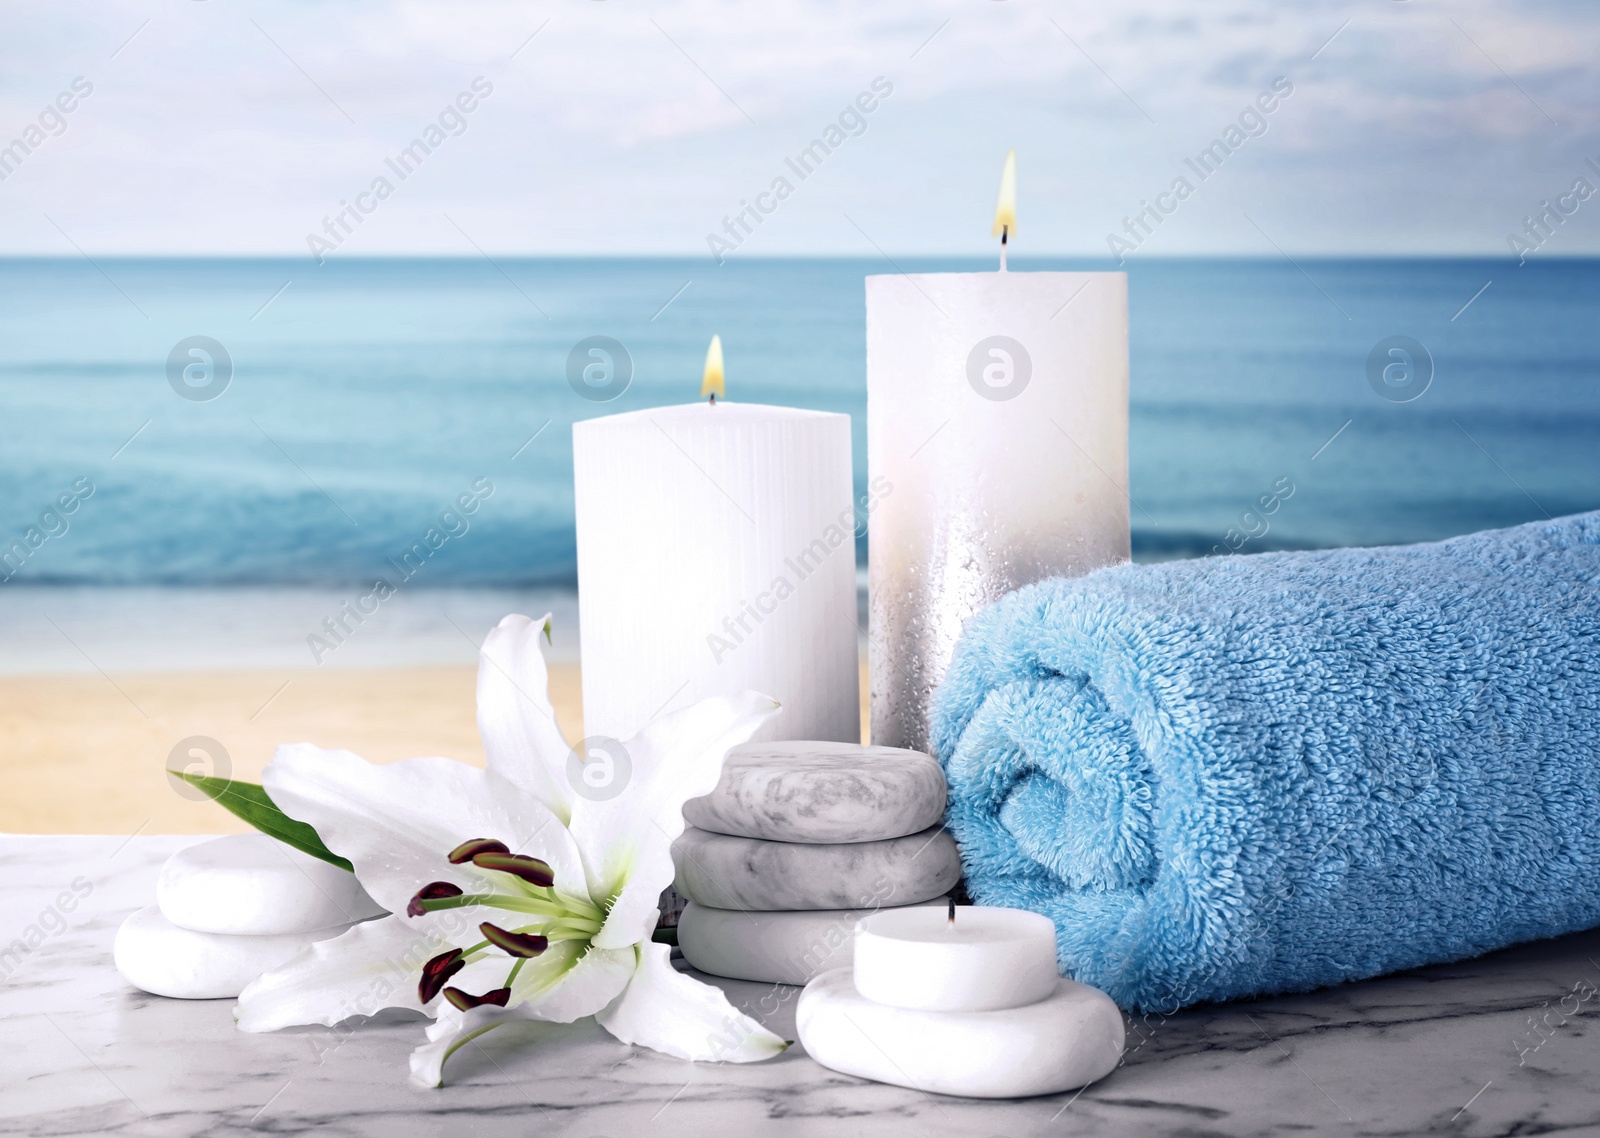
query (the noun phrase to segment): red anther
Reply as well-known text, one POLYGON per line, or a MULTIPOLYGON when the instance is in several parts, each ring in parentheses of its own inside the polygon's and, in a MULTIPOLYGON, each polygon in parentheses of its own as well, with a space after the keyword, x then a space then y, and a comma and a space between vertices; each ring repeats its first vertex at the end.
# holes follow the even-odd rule
POLYGON ((438 996, 445 983, 466 965, 459 947, 440 954, 431 959, 424 965, 418 987, 419 1000, 425 1005, 438 996))
POLYGON ((424 886, 409 902, 406 911, 409 917, 418 917, 428 911, 424 902, 463 895, 463 890, 458 886, 448 882, 438 881, 424 886))
POLYGON ((548 938, 542 935, 518 933, 500 928, 488 922, 480 923, 480 931, 488 942, 513 957, 528 958, 538 956, 548 949, 548 938))
POLYGON ((481 996, 475 996, 452 987, 444 990, 444 997, 459 1010, 466 1011, 478 1006, 489 1005, 503 1007, 507 1005, 511 992, 509 987, 501 988, 490 991, 481 996))
POLYGON ((494 839, 479 838, 466 841, 450 852, 447 859, 453 864, 461 864, 471 860, 479 853, 490 853, 509 854, 509 848, 503 843, 494 839))
POLYGON ((554 883, 553 869, 543 860, 529 856, 504 853, 480 853, 472 857, 472 864, 480 868, 510 873, 535 886, 548 887, 554 883))

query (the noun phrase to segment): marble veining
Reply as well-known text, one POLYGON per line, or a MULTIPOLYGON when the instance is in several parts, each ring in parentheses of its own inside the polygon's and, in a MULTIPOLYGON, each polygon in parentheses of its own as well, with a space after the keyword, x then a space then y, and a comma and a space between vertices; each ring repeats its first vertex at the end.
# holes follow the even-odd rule
POLYGON ((714 833, 772 841, 821 844, 892 839, 921 831, 941 821, 946 803, 946 782, 937 761, 927 754, 896 748, 802 741, 742 745, 729 753, 718 785, 710 795, 687 801, 683 816, 690 825, 714 833))
POLYGON ((956 886, 962 876, 959 855, 953 838, 939 826, 893 840, 826 845, 775 842, 716 834, 690 827, 672 845, 677 890, 691 901, 710 907, 739 910, 826 910, 914 904, 942 896, 956 886))
MULTIPOLYGON (((1600 930, 1516 947, 1481 958, 1299 995, 1129 1018, 1127 1055, 1118 1070, 1082 1092, 1000 1103, 950 1098, 866 1082, 826 1071, 795 1047, 774 1061, 748 1065, 689 1064, 620 1044, 589 1022, 507 1028, 465 1048, 452 1062, 449 1086, 432 1092, 408 1085, 405 1058, 420 1036, 422 1021, 395 1013, 350 1029, 311 1028, 248 1036, 233 1029, 229 1001, 179 1001, 144 995, 125 985, 110 964, 111 938, 127 913, 152 902, 156 874, 167 855, 194 837, 0 837, 0 1135, 178 1136, 255 1133, 377 1138, 422 1134, 643 1138, 730 1135, 835 1136, 1266 1135, 1289 1131, 1389 1136, 1433 1132, 1465 1135, 1600 1130, 1600 994, 1600 930)), ((718 981, 734 1001, 792 1039, 797 987, 718 981)))

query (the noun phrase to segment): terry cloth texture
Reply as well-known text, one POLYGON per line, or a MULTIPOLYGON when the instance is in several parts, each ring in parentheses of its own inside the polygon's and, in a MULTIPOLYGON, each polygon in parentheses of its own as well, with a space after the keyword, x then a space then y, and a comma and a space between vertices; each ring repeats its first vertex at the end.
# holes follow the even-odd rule
POLYGON ((1298 990, 1439 962, 1600 924, 1600 511, 1429 544, 1242 556, 1102 569, 1080 579, 1045 581, 1012 594, 970 620, 931 712, 932 739, 951 785, 947 821, 961 848, 968 890, 979 903, 1029 908, 1055 920, 1061 970, 1106 991, 1124 1008, 1169 1010, 1196 1002, 1298 990))

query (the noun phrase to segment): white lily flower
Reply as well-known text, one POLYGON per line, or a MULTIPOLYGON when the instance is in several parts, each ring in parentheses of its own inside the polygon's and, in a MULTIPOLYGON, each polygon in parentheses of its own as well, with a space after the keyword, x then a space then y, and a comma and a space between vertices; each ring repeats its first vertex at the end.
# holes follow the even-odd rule
POLYGON ((349 860, 366 891, 392 914, 315 945, 254 981, 240 996, 234 1018, 246 1032, 337 1022, 390 1007, 416 1008, 437 1019, 411 1060, 413 1082, 437 1087, 445 1060, 466 1041, 514 1018, 570 1022, 591 1014, 617 1038, 690 1060, 756 1061, 779 1054, 788 1044, 732 1007, 722 993, 672 969, 668 945, 652 943, 660 894, 674 879, 670 845, 683 831, 682 803, 715 788, 727 749, 747 739, 779 706, 758 693, 707 700, 654 722, 621 746, 606 786, 592 786, 555 724, 539 637, 549 623, 514 614, 499 622, 482 647, 477 688, 478 722, 487 757, 486 770, 445 758, 415 758, 383 766, 307 744, 280 746, 262 781, 281 811, 312 826, 328 848, 349 860))

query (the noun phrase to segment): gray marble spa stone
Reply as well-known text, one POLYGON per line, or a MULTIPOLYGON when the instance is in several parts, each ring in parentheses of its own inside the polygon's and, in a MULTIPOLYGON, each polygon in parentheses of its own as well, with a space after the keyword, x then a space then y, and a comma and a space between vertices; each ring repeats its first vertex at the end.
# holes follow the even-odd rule
POLYGON ((910 905, 944 895, 956 885, 962 873, 957 848, 948 832, 936 826, 911 835, 886 840, 826 845, 776 842, 716 834, 690 827, 673 845, 677 890, 691 901, 708 907, 751 911, 849 909, 867 905, 910 905))
POLYGON ((946 802, 946 782, 937 761, 924 753, 896 748, 830 742, 792 741, 741 745, 728 753, 720 782, 711 794, 687 802, 683 816, 694 827, 720 834, 784 842, 826 844, 873 841, 901 837, 922 831, 941 820, 946 802))
MULTIPOLYGON (((684 907, 677 927, 678 943, 687 962, 698 971, 712 975, 765 983, 804 985, 825 971, 853 965, 854 930, 859 920, 882 910, 875 903, 848 910, 743 911, 711 908, 691 902, 684 907)), ((923 904, 942 909, 942 900, 923 904)))

